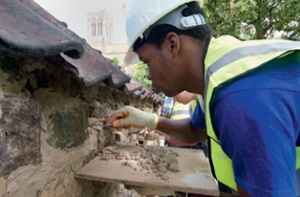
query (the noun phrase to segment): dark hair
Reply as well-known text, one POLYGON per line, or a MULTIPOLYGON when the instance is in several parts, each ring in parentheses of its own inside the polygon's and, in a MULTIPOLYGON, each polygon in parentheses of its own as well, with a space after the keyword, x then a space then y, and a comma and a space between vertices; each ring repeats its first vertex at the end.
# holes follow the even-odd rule
MULTIPOLYGON (((212 29, 208 24, 202 25, 186 30, 181 30, 171 25, 165 24, 161 24, 163 25, 158 25, 153 28, 150 33, 148 38, 143 40, 139 38, 136 41, 133 45, 133 46, 134 51, 137 51, 139 47, 143 45, 145 43, 149 43, 153 44, 159 48, 161 47, 161 45, 165 39, 166 35, 171 32, 174 32, 179 35, 188 35, 196 39, 200 40, 204 40, 212 36, 212 29)), ((195 14, 199 14, 199 13, 205 17, 205 13, 203 9, 200 6, 198 2, 193 1, 193 2, 186 3, 188 7, 182 11, 182 16, 187 16, 195 14)))

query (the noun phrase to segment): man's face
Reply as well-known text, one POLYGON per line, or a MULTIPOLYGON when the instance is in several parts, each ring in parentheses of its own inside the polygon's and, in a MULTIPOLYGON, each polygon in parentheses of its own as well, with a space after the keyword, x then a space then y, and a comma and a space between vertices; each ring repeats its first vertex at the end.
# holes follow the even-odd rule
POLYGON ((143 61, 149 68, 149 72, 147 78, 152 81, 153 86, 157 88, 157 90, 163 93, 168 96, 173 96, 177 94, 182 91, 180 84, 180 82, 177 86, 179 77, 178 74, 178 69, 179 65, 175 65, 176 61, 174 61, 172 56, 166 48, 165 44, 163 44, 161 50, 152 44, 147 43, 143 45, 138 49, 137 53, 141 61, 143 61))

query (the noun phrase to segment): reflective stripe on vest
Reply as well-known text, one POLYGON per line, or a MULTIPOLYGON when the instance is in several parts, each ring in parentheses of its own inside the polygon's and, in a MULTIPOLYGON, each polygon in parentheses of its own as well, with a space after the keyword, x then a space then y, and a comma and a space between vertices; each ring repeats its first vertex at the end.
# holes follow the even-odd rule
MULTIPOLYGON (((185 105, 181 103, 177 102, 175 102, 173 106, 172 111, 170 118, 170 119, 174 120, 181 119, 189 118, 190 117, 190 113, 191 101, 190 103, 185 105)), ((195 143, 184 143, 177 140, 171 137, 170 136, 169 142, 177 146, 193 146, 197 144, 195 143)))
POLYGON ((172 111, 171 113, 171 117, 177 115, 186 115, 187 111, 185 110, 175 110, 177 111, 172 111))
MULTIPOLYGON (((237 187, 234 178, 231 160, 223 151, 220 145, 219 139, 217 138, 212 125, 210 114, 210 102, 215 88, 231 79, 238 77, 260 66, 265 63, 280 57, 291 51, 300 50, 300 42, 293 41, 273 40, 251 41, 241 41, 229 36, 223 36, 215 40, 211 40, 208 51, 205 58, 205 94, 205 113, 207 132, 209 138, 210 150, 210 159, 212 172, 216 179, 237 192, 237 187)), ((296 166, 300 168, 300 157, 297 156, 297 162, 296 166)), ((300 153, 300 149, 297 148, 297 153, 300 153)))
POLYGON ((189 104, 185 105, 177 102, 175 102, 173 106, 171 114, 170 119, 174 120, 178 119, 182 119, 190 117, 189 110, 189 104))

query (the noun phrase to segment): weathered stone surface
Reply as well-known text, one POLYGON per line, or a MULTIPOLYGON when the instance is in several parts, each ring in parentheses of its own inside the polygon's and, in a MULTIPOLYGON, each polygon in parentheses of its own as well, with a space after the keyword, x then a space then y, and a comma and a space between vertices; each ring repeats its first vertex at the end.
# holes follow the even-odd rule
POLYGON ((126 193, 125 189, 116 189, 114 184, 76 180, 73 176, 73 172, 79 169, 103 148, 115 142, 113 133, 109 128, 99 129, 104 124, 111 112, 125 105, 130 105, 142 108, 151 108, 152 104, 151 100, 141 100, 125 94, 121 90, 109 87, 102 82, 86 88, 82 81, 74 79, 71 73, 63 71, 59 66, 50 64, 44 60, 14 59, 0 56, 0 177, 0 196, 6 197, 11 196, 18 197, 29 196, 44 197, 55 196, 59 197, 72 196, 78 196, 91 197, 95 196, 112 197, 134 196, 126 193))
POLYGON ((21 97, 20 98, 14 97, 6 97, 0 100, 0 106, 2 113, 0 119, 0 161, 0 176, 6 175, 21 166, 31 164, 35 165, 40 163, 41 159, 40 148, 40 131, 41 133, 40 118, 39 105, 34 101, 30 99, 21 97))
POLYGON ((34 97, 41 105, 42 109, 42 113, 45 120, 43 125, 45 130, 52 136, 48 139, 48 143, 52 145, 63 149, 72 147, 80 145, 84 142, 87 136, 88 120, 89 108, 87 103, 76 97, 72 97, 55 92, 48 89, 39 89, 34 92, 34 97))
POLYGON ((50 131, 52 131, 52 134, 48 141, 51 144, 61 148, 68 148, 80 145, 84 142, 88 134, 86 131, 88 124, 87 109, 83 106, 82 106, 77 109, 73 109, 66 112, 57 112, 57 113, 50 116, 50 120, 51 124, 49 126, 51 127, 50 131))
MULTIPOLYGON (((20 160, 12 160, 11 155, 6 151, 11 150, 7 141, 0 140, 0 169, 2 170, 4 166, 8 166, 3 175, 0 175, 0 196, 12 196, 16 197, 31 196, 47 197, 52 196, 62 197, 69 196, 81 196, 90 197, 97 196, 110 197, 137 196, 130 193, 125 193, 129 190, 115 188, 115 184, 84 181, 74 179, 72 171, 80 169, 83 164, 89 160, 88 157, 96 154, 98 150, 109 145, 114 141, 112 131, 107 128, 98 131, 97 126, 102 126, 112 111, 126 104, 142 107, 146 103, 141 103, 139 99, 132 98, 118 90, 114 90, 101 84, 96 84, 92 87, 86 89, 79 85, 75 84, 72 77, 66 77, 67 73, 62 73, 50 67, 43 62, 39 62, 21 61, 24 73, 17 69, 12 69, 17 66, 16 62, 6 62, 8 67, 2 68, 0 62, 0 99, 6 107, 0 107, 0 116, 1 120, 6 117, 6 124, 14 125, 10 120, 17 118, 16 129, 18 124, 22 129, 22 134, 32 131, 32 122, 41 125, 37 135, 38 154, 41 161, 38 166, 32 162, 20 166, 20 160), (34 103, 31 113, 27 113, 28 119, 24 118, 26 106, 32 106, 26 103, 34 103), (7 104, 14 110, 18 105, 21 110, 17 113, 13 113, 8 110, 7 104), (32 114, 39 113, 38 118, 32 114), (11 161, 7 163, 1 161, 11 161), (8 66, 12 64, 13 67, 8 66), (26 73, 27 70, 30 74, 26 73)), ((20 141, 20 146, 13 149, 18 152, 28 146, 33 144, 26 142, 25 136, 13 136, 16 138, 21 138, 26 143, 26 147, 20 141)), ((30 153, 35 153, 36 146, 25 148, 30 153)), ((6 139, 2 128, 0 133, 1 139, 6 139)))
POLYGON ((6 180, 4 178, 0 178, 0 196, 4 196, 5 190, 6 180))

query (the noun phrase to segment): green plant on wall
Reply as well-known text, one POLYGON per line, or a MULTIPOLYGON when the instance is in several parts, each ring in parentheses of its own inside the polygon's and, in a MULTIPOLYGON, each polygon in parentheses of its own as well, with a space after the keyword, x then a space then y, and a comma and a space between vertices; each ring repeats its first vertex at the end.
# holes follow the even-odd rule
POLYGON ((112 64, 117 65, 119 65, 119 59, 117 57, 113 57, 112 60, 112 64))

